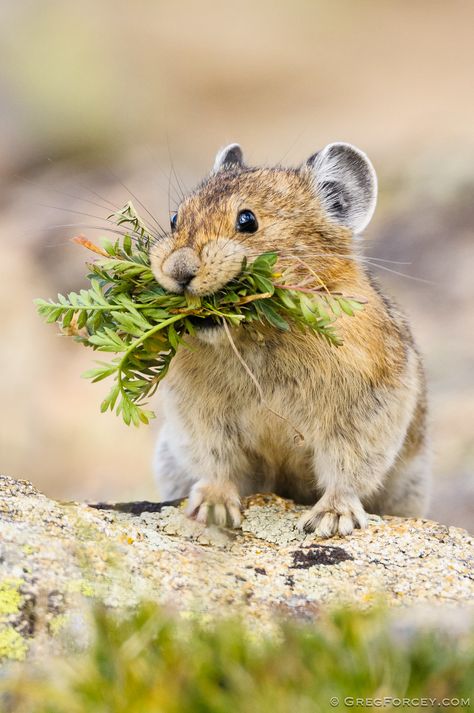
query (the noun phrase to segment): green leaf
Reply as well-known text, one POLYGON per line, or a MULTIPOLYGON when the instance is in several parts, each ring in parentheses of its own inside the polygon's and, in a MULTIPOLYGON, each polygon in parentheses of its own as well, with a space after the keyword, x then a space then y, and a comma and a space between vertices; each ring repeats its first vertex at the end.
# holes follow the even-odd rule
POLYGON ((124 236, 123 243, 123 249, 126 254, 130 256, 131 256, 132 252, 132 241, 131 236, 128 234, 124 236))
POLYGON ((274 267, 278 259, 278 253, 274 252, 268 252, 262 254, 255 259, 251 264, 251 268, 252 272, 256 272, 260 270, 267 271, 274 267))
POLYGON ((310 325, 311 325, 316 321, 317 317, 315 310, 315 305, 314 301, 310 299, 307 295, 303 294, 300 297, 300 307, 302 316, 304 320, 310 325))
POLYGON ((255 284, 261 292, 265 293, 269 292, 269 293, 273 294, 274 290, 274 286, 270 279, 267 278, 260 275, 254 275, 255 284))
POLYGON ((346 300, 342 298, 338 298, 338 302, 343 312, 347 314, 348 316, 352 316, 354 315, 354 311, 350 303, 346 300))
POLYGON ((288 322, 284 319, 268 304, 264 301, 260 302, 261 311, 265 318, 269 323, 270 325, 275 327, 280 330, 285 331, 289 331, 289 326, 288 322))
POLYGON ((77 321, 77 327, 78 329, 82 329, 86 324, 88 317, 87 311, 84 310, 80 312, 77 321))
POLYGON ((171 346, 175 351, 177 350, 179 343, 179 339, 175 329, 174 325, 171 325, 168 330, 168 339, 171 346))

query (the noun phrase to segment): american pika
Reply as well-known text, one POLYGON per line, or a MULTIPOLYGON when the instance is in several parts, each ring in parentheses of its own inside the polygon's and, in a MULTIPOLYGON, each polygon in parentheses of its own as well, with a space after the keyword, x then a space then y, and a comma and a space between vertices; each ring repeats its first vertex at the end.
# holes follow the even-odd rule
POLYGON ((422 516, 427 503, 430 468, 426 424, 426 396, 422 364, 407 323, 397 307, 383 294, 360 255, 359 236, 369 223, 376 205, 377 181, 373 166, 363 152, 346 143, 333 143, 313 155, 298 169, 247 167, 238 144, 229 145, 217 154, 212 172, 180 205, 171 222, 171 233, 151 250, 151 263, 158 283, 172 292, 205 295, 216 291, 239 273, 244 255, 249 260, 267 250, 277 251, 283 264, 298 264, 302 258, 330 290, 367 299, 364 310, 353 317, 342 317, 335 323, 344 345, 336 348, 310 332, 265 329, 258 340, 245 325, 231 330, 235 344, 259 382, 269 407, 286 416, 304 436, 302 444, 295 444, 293 427, 264 408, 254 384, 235 355, 223 327, 200 325, 191 350, 180 347, 161 389, 164 419, 156 450, 155 467, 160 495, 166 499, 189 496, 189 514, 199 521, 238 527, 241 521, 241 496, 259 492, 272 492, 313 506, 300 519, 300 527, 324 537, 350 534, 354 528, 367 526, 367 512, 405 516, 422 516))

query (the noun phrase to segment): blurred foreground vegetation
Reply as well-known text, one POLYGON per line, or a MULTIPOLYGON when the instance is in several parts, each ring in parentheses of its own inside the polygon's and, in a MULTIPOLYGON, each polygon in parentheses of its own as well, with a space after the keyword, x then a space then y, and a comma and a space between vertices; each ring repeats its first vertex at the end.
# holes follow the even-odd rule
MULTIPOLYGON (((71 654, 67 659, 53 660, 39 668, 39 664, 22 664, 20 668, 10 670, 1 683, 0 705, 5 713, 204 713, 278 713, 346 710, 344 699, 378 697, 455 699, 453 706, 442 704, 444 710, 470 707, 461 701, 474 697, 474 631, 460 639, 438 632, 414 632, 410 627, 390 624, 385 613, 378 611, 368 613, 341 611, 322 618, 317 624, 284 623, 280 634, 272 636, 249 632, 236 620, 207 626, 192 620, 171 618, 156 606, 144 605, 127 619, 120 619, 112 612, 99 608, 94 615, 94 640, 88 651, 71 654), (339 704, 330 701, 337 696, 339 704)), ((439 710, 439 702, 423 706, 422 710, 439 710)))

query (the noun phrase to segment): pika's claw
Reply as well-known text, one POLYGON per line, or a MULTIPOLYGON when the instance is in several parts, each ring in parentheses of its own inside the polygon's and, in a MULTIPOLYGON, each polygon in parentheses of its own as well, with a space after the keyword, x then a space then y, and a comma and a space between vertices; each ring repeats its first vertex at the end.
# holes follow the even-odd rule
POLYGON ((313 532, 320 537, 327 538, 337 535, 344 536, 350 535, 355 528, 363 529, 367 526, 368 518, 357 496, 339 497, 323 497, 310 511, 303 514, 298 523, 298 528, 306 533, 313 532))
POLYGON ((229 483, 221 484, 210 483, 206 481, 200 481, 193 486, 190 495, 187 511, 187 515, 197 521, 207 525, 215 524, 221 527, 227 527, 236 528, 240 527, 242 518, 241 511, 241 505, 239 496, 235 486, 229 483))

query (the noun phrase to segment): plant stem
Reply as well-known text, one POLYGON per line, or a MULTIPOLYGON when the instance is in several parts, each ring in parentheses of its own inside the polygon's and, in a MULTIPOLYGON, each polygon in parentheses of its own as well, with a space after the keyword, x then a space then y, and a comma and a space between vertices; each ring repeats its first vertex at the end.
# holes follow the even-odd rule
POLYGON ((271 408, 264 395, 262 387, 241 354, 238 350, 232 337, 229 326, 225 320, 223 326, 232 349, 234 352, 237 358, 256 387, 258 393, 262 404, 268 411, 289 424, 295 433, 295 444, 300 445, 304 440, 304 436, 288 418, 271 408))
POLYGON ((290 290, 294 291, 307 293, 312 294, 321 294, 322 287, 309 288, 305 288, 298 285, 291 285, 276 283, 274 283, 275 288, 286 290, 290 290))

